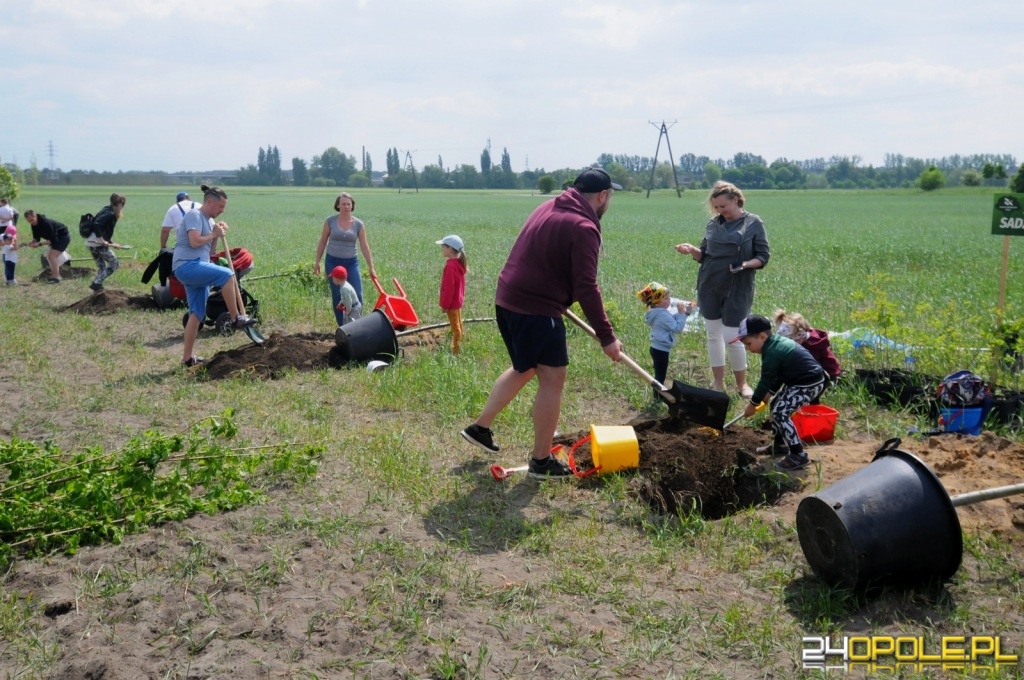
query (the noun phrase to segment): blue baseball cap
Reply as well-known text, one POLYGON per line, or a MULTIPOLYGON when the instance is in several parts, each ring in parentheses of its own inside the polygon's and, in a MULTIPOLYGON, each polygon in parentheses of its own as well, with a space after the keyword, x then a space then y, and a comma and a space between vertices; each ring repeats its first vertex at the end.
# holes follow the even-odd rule
POLYGON ((182 191, 177 194, 176 198, 176 202, 179 202, 183 200, 191 198, 187 192, 182 191))

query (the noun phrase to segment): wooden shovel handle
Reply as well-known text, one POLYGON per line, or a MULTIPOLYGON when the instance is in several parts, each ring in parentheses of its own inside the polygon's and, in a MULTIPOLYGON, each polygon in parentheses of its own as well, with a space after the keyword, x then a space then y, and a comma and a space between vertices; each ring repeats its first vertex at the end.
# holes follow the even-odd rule
MULTIPOLYGON (((650 384, 652 384, 661 392, 668 392, 667 388, 659 382, 625 353, 626 352, 620 352, 621 361, 650 384)), ((582 329, 589 335, 596 340, 600 341, 594 330, 585 322, 570 310, 566 310, 564 313, 570 320, 582 329)))

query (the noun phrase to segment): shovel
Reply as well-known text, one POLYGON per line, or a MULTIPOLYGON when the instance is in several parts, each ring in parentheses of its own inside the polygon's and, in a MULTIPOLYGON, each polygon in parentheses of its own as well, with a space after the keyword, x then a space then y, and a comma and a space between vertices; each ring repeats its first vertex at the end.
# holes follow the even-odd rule
MULTIPOLYGON (((670 388, 660 383, 623 352, 620 359, 650 386, 669 407, 670 417, 683 417, 691 422, 721 430, 725 421, 729 403, 728 395, 720 392, 695 387, 673 380, 670 388)), ((565 315, 574 323, 594 339, 598 339, 594 330, 570 310, 566 310, 565 315)))
MULTIPOLYGON (((744 418, 744 414, 743 413, 726 422, 722 428, 723 431, 728 428, 732 425, 744 418)), ((758 413, 762 411, 766 408, 766 402, 762 401, 755 409, 755 413, 758 413)))
MULTIPOLYGON (((246 334, 254 344, 261 345, 264 343, 265 339, 259 331, 253 326, 248 326, 243 329, 246 334)), ((236 280, 236 285, 240 285, 231 255, 231 251, 226 239, 226 235, 222 235, 222 239, 224 244, 224 251, 227 255, 226 259, 228 260, 230 269, 236 280)), ((243 300, 240 294, 238 302, 241 314, 245 315, 246 313, 243 300)))

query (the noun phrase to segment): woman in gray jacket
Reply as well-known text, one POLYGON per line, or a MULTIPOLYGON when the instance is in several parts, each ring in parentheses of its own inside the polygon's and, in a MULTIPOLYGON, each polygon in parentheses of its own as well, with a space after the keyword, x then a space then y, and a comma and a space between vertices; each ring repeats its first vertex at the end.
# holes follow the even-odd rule
POLYGON ((716 390, 725 391, 725 370, 726 349, 739 393, 748 400, 753 392, 746 381, 746 357, 742 346, 728 344, 728 340, 736 336, 741 322, 751 311, 757 270, 765 266, 770 256, 766 230, 760 217, 743 209, 745 201, 741 190, 731 183, 718 181, 712 189, 706 202, 711 216, 699 247, 684 243, 674 246, 678 253, 690 256, 700 264, 697 279, 698 304, 707 332, 707 346, 716 390))

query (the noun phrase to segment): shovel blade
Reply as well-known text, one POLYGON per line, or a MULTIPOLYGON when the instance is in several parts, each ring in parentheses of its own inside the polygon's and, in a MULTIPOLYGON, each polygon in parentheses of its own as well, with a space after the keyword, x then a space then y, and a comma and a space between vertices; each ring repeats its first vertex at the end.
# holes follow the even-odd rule
POLYGON ((243 329, 246 334, 254 344, 261 345, 264 343, 265 339, 258 329, 253 326, 250 326, 243 329))
POLYGON ((671 417, 682 418, 695 423, 721 430, 726 420, 730 399, 725 393, 692 386, 673 380, 668 390, 674 399, 674 403, 663 397, 669 407, 671 417))

